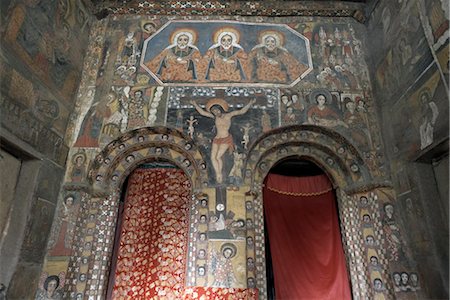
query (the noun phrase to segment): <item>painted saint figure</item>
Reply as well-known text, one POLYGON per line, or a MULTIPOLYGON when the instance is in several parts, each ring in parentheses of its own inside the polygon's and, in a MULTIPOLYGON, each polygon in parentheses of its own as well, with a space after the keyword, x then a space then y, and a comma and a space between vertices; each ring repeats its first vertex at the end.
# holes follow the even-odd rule
POLYGON ((235 185, 240 185, 242 182, 242 172, 244 155, 243 153, 239 153, 237 151, 233 152, 234 161, 233 166, 229 174, 230 183, 234 184, 235 185))
POLYGON ((104 118, 108 118, 110 115, 110 111, 105 102, 103 101, 98 101, 93 104, 89 109, 86 114, 81 125, 79 132, 78 137, 73 147, 99 147, 99 143, 98 141, 101 131, 103 124, 104 118))
POLYGON ((222 158, 228 149, 231 153, 234 149, 234 145, 233 138, 229 132, 231 125, 231 119, 236 116, 245 114, 256 100, 252 100, 240 110, 236 110, 228 113, 228 104, 222 99, 210 99, 206 105, 206 110, 202 108, 195 102, 191 100, 191 103, 201 115, 215 120, 216 134, 212 142, 211 153, 211 162, 216 174, 216 179, 217 183, 222 183, 223 179, 222 169, 223 171, 223 162, 222 158))
POLYGON ((263 109, 261 117, 261 122, 262 132, 265 133, 271 130, 272 128, 272 126, 270 116, 265 109, 264 111, 263 109))
POLYGON ((243 146, 246 151, 248 146, 248 145, 250 141, 250 129, 252 129, 251 125, 248 123, 240 129, 243 131, 243 135, 241 143, 243 146))
POLYGON ((270 30, 262 31, 259 35, 259 44, 252 49, 249 55, 249 61, 251 62, 252 70, 252 78, 259 81, 280 83, 289 82, 297 78, 308 69, 308 66, 300 62, 283 47, 284 37, 281 32, 270 30))
POLYGON ((211 255, 211 270, 214 277, 214 281, 211 286, 214 287, 223 287, 230 288, 234 286, 237 282, 234 272, 232 262, 232 258, 236 256, 237 250, 236 246, 230 243, 226 243, 221 246, 220 254, 213 248, 211 255))
POLYGON ((283 120, 285 125, 293 125, 297 123, 296 116, 294 112, 294 111, 293 107, 289 106, 286 110, 286 114, 283 116, 283 120))
POLYGON ((81 150, 74 155, 73 155, 72 159, 73 167, 72 165, 71 176, 71 181, 74 182, 81 182, 84 178, 86 174, 86 156, 85 152, 81 150))
POLYGON ((222 28, 214 34, 214 38, 215 44, 210 47, 206 53, 204 58, 207 63, 207 67, 205 77, 206 81, 230 81, 237 82, 248 79, 247 70, 247 62, 248 56, 242 47, 238 44, 239 40, 239 35, 238 31, 232 28, 222 28))
POLYGON ((53 275, 46 277, 44 282, 39 284, 40 285, 40 289, 38 291, 36 295, 35 300, 51 300, 62 299, 62 294, 60 288, 60 280, 61 282, 60 276, 64 279, 64 277, 61 273, 60 275, 61 276, 53 275))
POLYGON ((368 138, 369 133, 366 126, 363 113, 358 111, 357 110, 355 102, 348 98, 344 98, 345 107, 347 110, 344 116, 344 121, 352 131, 351 132, 352 137, 358 144, 363 145, 367 144, 368 138))
POLYGON ((79 205, 75 203, 75 198, 73 195, 69 195, 64 198, 64 200, 60 209, 59 215, 55 222, 55 225, 52 229, 50 240, 48 246, 50 250, 49 253, 52 256, 68 256, 71 254, 71 250, 74 233, 79 205))
POLYGON ((316 106, 311 107, 308 111, 307 115, 309 124, 328 127, 334 127, 338 126, 349 127, 346 123, 341 120, 337 113, 330 108, 325 105, 329 99, 324 94, 320 93, 313 97, 317 104, 316 106))
POLYGON ((437 118, 439 114, 438 108, 434 101, 431 101, 431 98, 429 89, 425 89, 425 90, 421 92, 419 98, 421 106, 422 114, 422 119, 419 128, 421 144, 420 150, 425 148, 433 143, 433 139, 434 128, 437 118))
POLYGON ((198 48, 194 44, 196 39, 196 35, 195 31, 188 29, 181 29, 174 32, 170 39, 171 44, 149 62, 147 66, 151 70, 163 81, 176 82, 195 81, 199 78, 198 73, 198 69, 201 59, 201 55, 198 48))
POLYGON ((148 109, 146 106, 146 100, 144 97, 142 90, 136 90, 133 95, 130 99, 128 106, 128 121, 127 128, 132 129, 146 126, 146 116, 148 113, 148 109))

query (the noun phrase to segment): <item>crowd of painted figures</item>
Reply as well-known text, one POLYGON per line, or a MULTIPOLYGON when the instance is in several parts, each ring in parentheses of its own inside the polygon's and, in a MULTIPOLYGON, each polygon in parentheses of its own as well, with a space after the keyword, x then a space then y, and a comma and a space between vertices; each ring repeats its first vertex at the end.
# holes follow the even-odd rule
POLYGON ((180 29, 173 32, 171 38, 171 44, 145 64, 159 79, 165 82, 246 82, 253 81, 273 83, 283 83, 290 82, 298 78, 309 68, 307 64, 301 62, 284 47, 284 38, 283 33, 275 30, 264 30, 259 33, 259 44, 248 51, 239 44, 240 36, 238 31, 230 27, 218 30, 214 37, 215 43, 209 47, 204 56, 195 44, 197 39, 196 32, 187 28, 180 29))

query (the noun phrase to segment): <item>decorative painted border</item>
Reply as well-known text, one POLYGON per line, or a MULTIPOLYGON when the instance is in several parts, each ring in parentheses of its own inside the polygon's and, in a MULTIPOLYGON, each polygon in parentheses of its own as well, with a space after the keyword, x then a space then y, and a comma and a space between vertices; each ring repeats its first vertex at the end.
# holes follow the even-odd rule
POLYGON ((126 1, 96 1, 94 12, 98 16, 110 14, 135 14, 183 16, 184 15, 199 16, 222 15, 261 16, 310 16, 333 17, 352 17, 361 22, 365 22, 366 18, 365 12, 366 8, 366 4, 362 3, 338 1, 331 1, 327 4, 317 3, 309 1, 283 1, 279 2, 275 1, 221 1, 217 0, 203 1, 162 1, 143 0, 134 2, 126 1))

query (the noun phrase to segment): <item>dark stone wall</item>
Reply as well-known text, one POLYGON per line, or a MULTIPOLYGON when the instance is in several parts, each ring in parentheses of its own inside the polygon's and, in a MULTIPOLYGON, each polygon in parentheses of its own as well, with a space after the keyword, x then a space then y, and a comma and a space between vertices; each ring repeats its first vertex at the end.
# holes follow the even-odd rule
POLYGON ((87 1, 1 1, 1 44, 0 67, 1 71, 0 96, 1 123, 0 132, 2 149, 16 156, 23 164, 13 199, 13 204, 7 213, 10 218, 6 235, 2 236, 0 252, 8 257, 8 267, 0 272, 0 282, 6 286, 8 299, 29 299, 34 297, 34 290, 26 288, 32 284, 37 285, 45 254, 47 241, 54 215, 61 182, 63 178, 68 148, 64 140, 67 125, 74 107, 90 30, 91 18, 87 8, 87 1))
POLYGON ((421 290, 415 295, 406 286, 397 286, 396 297, 402 299, 410 299, 414 297, 438 299, 448 298, 448 168, 438 170, 434 166, 442 160, 448 164, 448 107, 449 103, 448 88, 448 6, 441 0, 419 1, 379 1, 372 15, 368 25, 369 48, 368 57, 374 93, 381 116, 381 125, 385 143, 385 150, 390 162, 391 176, 398 196, 395 203, 397 216, 402 222, 405 229, 409 253, 406 257, 391 261, 391 277, 397 272, 418 273, 421 290))

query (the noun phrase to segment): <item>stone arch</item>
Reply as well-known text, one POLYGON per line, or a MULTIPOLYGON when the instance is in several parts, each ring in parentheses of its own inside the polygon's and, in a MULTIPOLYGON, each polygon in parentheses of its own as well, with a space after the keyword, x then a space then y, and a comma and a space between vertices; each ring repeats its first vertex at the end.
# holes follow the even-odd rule
POLYGON ((321 127, 310 125, 296 125, 277 129, 263 135, 254 142, 251 146, 245 164, 245 177, 246 183, 251 184, 252 187, 259 181, 265 177, 273 165, 281 159, 291 156, 299 156, 311 160, 320 166, 328 174, 334 185, 346 190, 360 189, 369 183, 373 183, 374 177, 366 162, 360 152, 350 142, 337 132, 321 127))
MULTIPOLYGON (((204 158, 192 140, 182 133, 174 129, 165 127, 148 127, 129 131, 108 144, 95 158, 88 173, 89 187, 84 188, 81 204, 82 208, 75 230, 75 235, 81 238, 86 230, 92 230, 92 236, 78 245, 73 246, 67 274, 68 283, 65 287, 68 293, 72 296, 81 291, 86 295, 105 295, 108 283, 109 273, 112 258, 119 203, 125 179, 140 164, 150 161, 164 161, 177 165, 191 179, 192 197, 188 205, 190 208, 189 223, 195 218, 195 210, 191 208, 198 200, 196 196, 207 183, 207 170, 204 158), (80 282, 78 278, 81 268, 87 277, 97 279, 84 282, 80 282), (103 266, 100 270, 98 266, 103 266)), ((189 226, 188 231, 188 240, 194 239, 194 234, 189 226)), ((186 262, 194 259, 189 256, 186 262)))
POLYGON ((176 165, 190 177, 194 192, 198 190, 207 183, 207 173, 205 161, 198 148, 192 140, 182 133, 174 129, 163 127, 149 127, 147 128, 140 128, 126 133, 108 144, 96 157, 89 173, 89 181, 94 192, 108 194, 114 189, 119 189, 128 175, 139 165, 145 162, 153 160, 161 160, 168 161, 176 165))
MULTIPOLYGON (((244 167, 245 173, 245 183, 250 186, 253 197, 255 232, 255 245, 257 276, 256 280, 261 299, 267 299, 267 285, 266 278, 263 200, 262 189, 264 179, 275 164, 287 158, 296 158, 310 160, 323 169, 330 179, 336 191, 338 203, 344 251, 346 255, 350 274, 353 297, 358 298, 365 296, 370 289, 370 276, 364 271, 367 267, 364 256, 364 246, 361 233, 353 230, 354 226, 353 221, 358 218, 355 207, 358 193, 371 193, 378 188, 390 187, 388 183, 376 177, 370 169, 367 162, 355 146, 337 132, 326 128, 310 125, 297 125, 275 129, 260 137, 251 145, 244 167)), ((380 221, 374 227, 383 228, 380 221)), ((384 253, 380 253, 380 257, 384 257, 384 253)), ((387 274, 385 269, 382 274, 387 274)))

